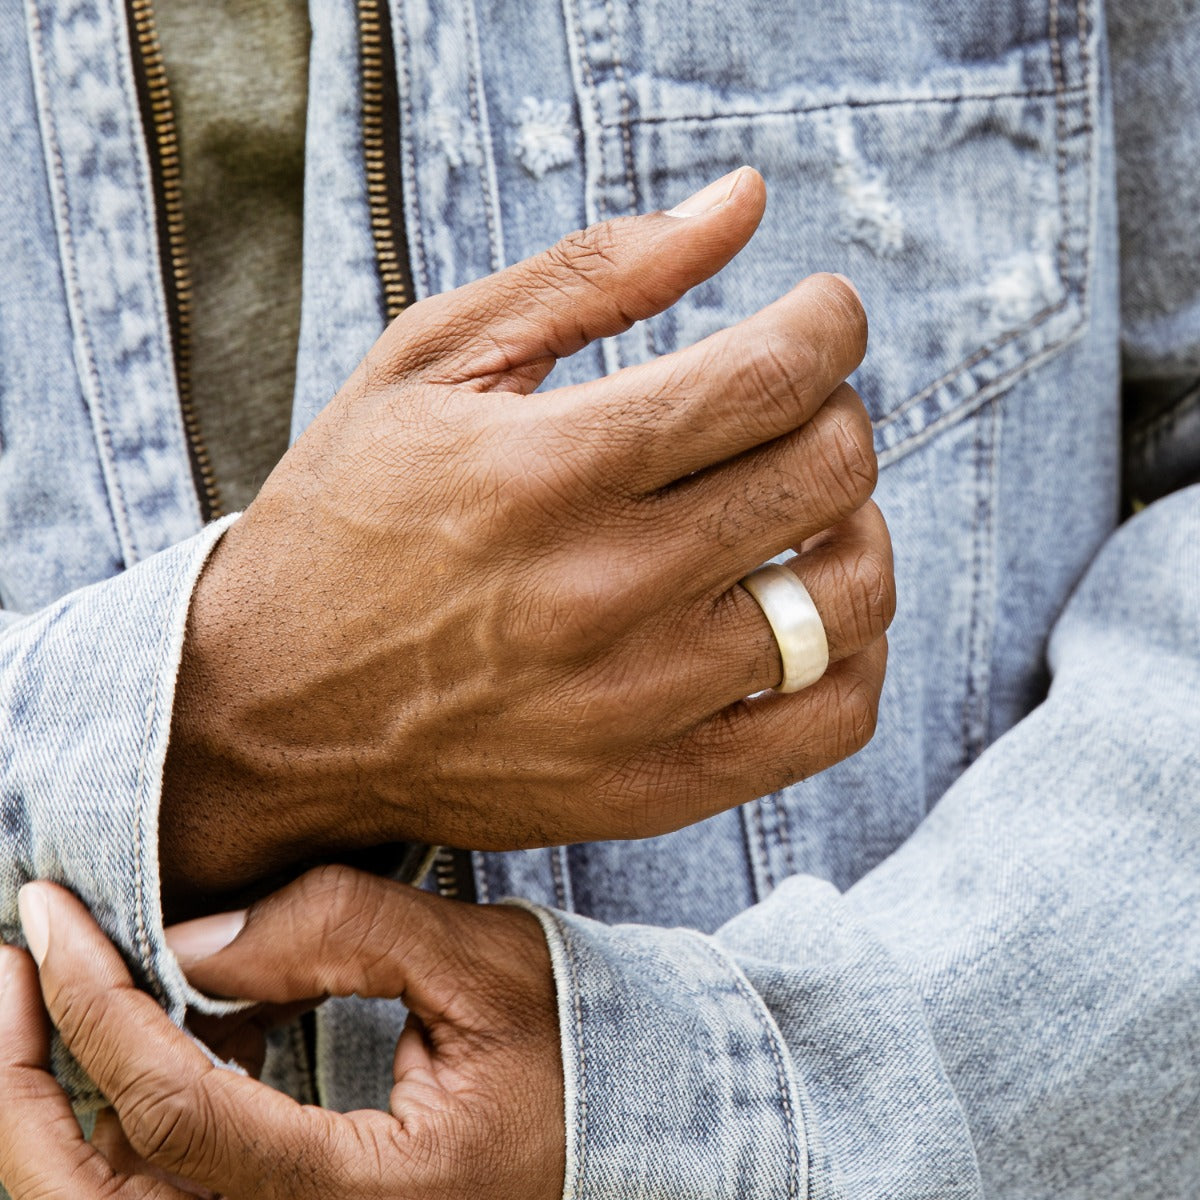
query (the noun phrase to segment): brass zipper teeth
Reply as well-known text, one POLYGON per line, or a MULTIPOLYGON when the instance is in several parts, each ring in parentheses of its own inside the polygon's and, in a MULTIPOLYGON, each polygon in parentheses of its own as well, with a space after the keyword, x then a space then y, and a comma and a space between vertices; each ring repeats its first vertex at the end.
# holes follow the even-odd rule
POLYGON ((142 68, 156 150, 163 226, 172 282, 176 380, 183 422, 190 449, 205 517, 212 520, 222 515, 222 501, 193 402, 191 374, 191 278, 185 232, 178 138, 168 81, 151 0, 130 0, 130 12, 142 68))
POLYGON ((434 882, 438 895, 451 900, 459 898, 460 890, 454 852, 451 848, 443 846, 438 848, 433 864, 434 882))
POLYGON ((357 8, 359 28, 362 77, 362 130, 369 215, 387 318, 391 320, 409 303, 411 298, 400 248, 396 235, 396 216, 393 206, 387 160, 387 142, 385 134, 385 22, 388 18, 385 0, 358 0, 357 8))

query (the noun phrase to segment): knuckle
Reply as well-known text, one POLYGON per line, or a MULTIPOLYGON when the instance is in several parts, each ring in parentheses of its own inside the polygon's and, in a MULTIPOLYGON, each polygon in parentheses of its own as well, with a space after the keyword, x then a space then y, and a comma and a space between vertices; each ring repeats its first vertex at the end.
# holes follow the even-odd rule
POLYGON ((323 864, 309 870, 299 877, 289 890, 293 901, 299 908, 313 908, 319 911, 328 911, 344 903, 348 894, 352 896, 358 883, 359 872, 347 866, 339 864, 323 864))
POLYGON ((438 1136, 436 1119, 424 1106, 414 1105, 405 1115, 403 1122, 372 1123, 363 1127, 352 1126, 344 1132, 336 1126, 326 1134, 334 1153, 328 1154, 318 1176, 316 1161, 310 1161, 310 1176, 302 1182, 310 1189, 303 1194, 342 1197, 379 1196, 396 1172, 396 1164, 403 1163, 411 1194, 425 1194, 425 1189, 416 1185, 416 1181, 438 1177, 434 1171, 426 1168, 426 1159, 444 1149, 445 1139, 438 1136))
POLYGON ((891 626, 897 612, 897 592, 894 571, 890 558, 885 556, 881 556, 882 564, 880 578, 880 584, 882 591, 880 606, 883 627, 881 633, 885 633, 891 626))
POLYGON ((875 733, 878 717, 879 697, 878 692, 865 677, 855 674, 843 678, 839 683, 835 707, 836 717, 834 736, 834 750, 838 758, 843 758, 855 753, 867 745, 875 733))
MULTIPOLYGON (((760 427, 765 421, 768 434, 778 434, 780 430, 797 426, 805 419, 810 402, 812 381, 818 372, 818 356, 809 344, 778 329, 771 329, 755 340, 743 362, 741 370, 756 403, 747 409, 747 415, 760 427)), ((724 374, 728 367, 722 363, 713 365, 724 374)))
POLYGON ((847 632, 852 645, 859 647, 869 644, 885 632, 894 614, 895 600, 894 580, 889 562, 884 554, 872 548, 860 550, 851 557, 838 563, 840 607, 843 614, 843 627, 847 632))
POLYGON ((204 1090, 192 1084, 161 1091, 162 1079, 156 1077, 122 1100, 119 1109, 122 1126, 133 1150, 148 1163, 172 1173, 184 1175, 208 1175, 219 1140, 204 1090))
MULTIPOLYGON (((616 662, 600 658, 583 668, 572 671, 569 679, 556 690, 563 728, 576 742, 592 743, 598 734, 605 750, 638 743, 640 730, 637 718, 631 710, 630 696, 638 694, 632 664, 618 656, 616 662)), ((592 763, 586 762, 574 767, 560 767, 558 773, 563 779, 586 789, 589 785, 595 768, 592 763)))
POLYGON ((311 907, 320 913, 321 940, 324 945, 337 947, 340 955, 352 960, 357 958, 373 938, 378 922, 377 882, 364 873, 349 868, 327 865, 315 869, 305 876, 306 892, 304 896, 305 907, 311 907))
POLYGON ((279 907, 277 916, 282 928, 294 930, 293 942, 312 946, 316 959, 305 964, 305 979, 331 995, 345 995, 363 984, 364 974, 393 950, 399 932, 384 910, 391 887, 383 880, 346 866, 328 863, 308 871, 284 891, 262 903, 279 907))
POLYGON ((414 359, 414 364, 428 364, 448 354, 454 346, 454 335, 469 316, 465 312, 452 329, 441 311, 444 306, 444 297, 430 297, 414 302, 394 318, 380 339, 363 360, 369 381, 381 384, 393 383, 404 377, 408 358, 414 359))
POLYGON ((758 526, 787 527, 793 518, 800 490, 796 475, 772 462, 768 462, 739 482, 739 488, 698 516, 697 533, 701 543, 723 552, 736 552, 744 548, 748 533, 758 526))
MULTIPOLYGON (((314 944, 313 959, 305 974, 306 985, 314 981, 320 990, 330 995, 343 996, 380 987, 392 986, 393 965, 404 953, 411 930, 406 924, 407 900, 391 881, 349 867, 323 866, 308 873, 308 902, 317 908, 315 914, 307 907, 293 919, 302 931, 296 936, 314 944)), ((425 912, 421 920, 439 923, 439 918, 425 912)))
POLYGON ((764 794, 780 791, 810 776, 816 769, 806 754, 797 748, 790 748, 788 751, 776 756, 769 765, 769 771, 765 773, 758 790, 764 794))
POLYGON ((747 718, 750 710, 749 703, 744 699, 728 706, 710 719, 705 735, 705 749, 711 758, 720 761, 737 761, 745 752, 745 735, 747 718))
POLYGON ((820 443, 829 494, 838 507, 851 510, 860 506, 872 494, 878 479, 878 462, 872 439, 870 424, 860 406, 850 407, 840 405, 830 410, 820 443))
MULTIPOLYGON (((637 501, 653 488, 649 481, 657 477, 669 430, 691 435, 702 427, 703 385, 697 365, 680 357, 659 359, 662 375, 639 380, 636 384, 610 388, 571 412, 565 437, 558 437, 577 457, 580 479, 611 508, 613 501, 637 501)), ((575 511, 594 525, 594 511, 575 511)))
POLYGON ((90 1073, 102 1074, 113 1052, 106 1036, 109 995, 83 988, 70 981, 54 980, 45 994, 47 1008, 73 1054, 90 1073))
POLYGON ((606 274, 616 266, 619 240, 614 221, 607 221, 567 234, 544 253, 544 261, 539 265, 543 272, 557 276, 564 274, 590 276, 606 274))
POLYGON ((629 218, 615 219, 567 235, 553 246, 528 261, 518 278, 524 297, 542 306, 565 331, 574 317, 576 327, 572 335, 561 337, 556 350, 560 357, 573 352, 590 340, 594 320, 600 316, 606 335, 630 329, 648 301, 642 289, 646 282, 634 269, 638 260, 627 251, 629 218))
POLYGON ((595 446, 571 429, 535 427, 528 430, 511 431, 509 436, 496 440, 498 450, 483 489, 495 511, 497 521, 521 533, 536 535, 549 529, 559 530, 564 521, 580 520, 589 526, 595 523, 597 470, 595 446))
MULTIPOLYGON (((688 805, 696 803, 697 793, 680 788, 680 782, 692 764, 676 754, 665 753, 649 761, 622 764, 597 789, 603 800, 597 822, 597 838, 627 840, 662 834, 687 823, 687 817, 683 815, 688 805)), ((694 752, 712 761, 719 753, 708 741, 694 748, 694 752)))
POLYGON ((823 291, 833 325, 838 335, 836 341, 839 357, 857 365, 865 355, 869 333, 868 318, 861 300, 855 289, 843 278, 832 274, 823 274, 816 277, 823 291))
POLYGON ((609 643, 624 627, 610 565, 599 559, 579 555, 575 560, 546 573, 536 601, 529 606, 526 618, 526 632, 564 658, 586 655, 609 643))

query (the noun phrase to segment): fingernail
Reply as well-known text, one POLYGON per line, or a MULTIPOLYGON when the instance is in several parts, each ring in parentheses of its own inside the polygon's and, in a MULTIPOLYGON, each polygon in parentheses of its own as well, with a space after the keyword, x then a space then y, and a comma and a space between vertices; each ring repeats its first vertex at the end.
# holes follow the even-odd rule
POLYGON ((227 946, 238 936, 246 922, 246 909, 204 917, 178 924, 166 930, 166 942, 185 971, 189 967, 214 955, 227 946))
POLYGON ((18 905, 21 924, 30 952, 40 968, 48 948, 50 932, 49 911, 44 888, 35 882, 23 886, 18 893, 18 905))
POLYGON ((741 167, 711 183, 668 211, 664 215, 675 217, 690 217, 700 215, 718 208, 730 198, 745 167, 741 167))
POLYGON ((833 273, 833 277, 838 279, 848 286, 858 299, 861 305, 862 301, 861 294, 853 282, 845 275, 838 273, 833 273))

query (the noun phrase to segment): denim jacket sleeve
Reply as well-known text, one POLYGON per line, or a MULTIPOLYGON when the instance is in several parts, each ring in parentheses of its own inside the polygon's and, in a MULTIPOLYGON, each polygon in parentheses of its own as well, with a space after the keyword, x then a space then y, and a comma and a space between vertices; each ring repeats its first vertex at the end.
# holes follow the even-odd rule
POLYGON ((1053 689, 1041 707, 999 741, 961 778, 907 844, 843 895, 812 878, 794 877, 711 936, 639 926, 604 927, 574 915, 543 912, 557 973, 566 1077, 569 1159, 566 1195, 581 1200, 617 1196, 870 1199, 1192 1194, 1200 1131, 1185 1099, 1197 1061, 1195 1009, 1200 966, 1200 809, 1200 487, 1155 503, 1111 538, 1060 619, 1052 640, 1053 689))
MULTIPOLYGON (((33 878, 65 883, 87 903, 136 971, 178 1021, 187 1003, 212 1006, 189 988, 164 942, 158 867, 158 811, 176 678, 192 589, 208 554, 227 525, 228 519, 106 581, 71 593, 41 611, 22 617, 0 615, 0 823, 5 841, 0 863, 0 932, 6 942, 21 941, 15 901, 19 887, 33 878)), ((64 1076, 82 1101, 90 1098, 90 1086, 64 1061, 64 1076)))

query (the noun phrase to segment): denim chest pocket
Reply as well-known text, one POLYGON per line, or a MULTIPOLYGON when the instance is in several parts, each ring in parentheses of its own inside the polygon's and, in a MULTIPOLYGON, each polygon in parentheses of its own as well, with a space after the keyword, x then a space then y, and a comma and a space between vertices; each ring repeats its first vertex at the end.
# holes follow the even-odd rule
POLYGON ((768 211, 754 241, 720 276, 696 289, 675 308, 617 340, 610 367, 671 351, 747 315, 813 271, 840 270, 859 285, 872 323, 870 350, 854 380, 872 414, 881 461, 891 461, 977 407, 1067 344, 1086 325, 1095 186, 1093 169, 1096 59, 1087 3, 1023 0, 999 6, 965 6, 929 0, 802 0, 789 6, 762 1, 732 5, 661 0, 622 6, 607 0, 570 0, 591 197, 597 217, 668 206, 744 161, 761 169, 769 189, 768 211))

